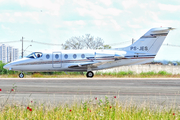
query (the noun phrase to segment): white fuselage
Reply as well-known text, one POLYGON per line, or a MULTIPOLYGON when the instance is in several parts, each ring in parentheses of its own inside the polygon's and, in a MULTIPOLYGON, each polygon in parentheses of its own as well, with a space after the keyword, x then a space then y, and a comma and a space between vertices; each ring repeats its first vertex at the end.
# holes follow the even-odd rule
POLYGON ((128 65, 132 65, 145 63, 153 61, 154 56, 156 55, 149 55, 141 54, 143 55, 138 55, 133 52, 129 51, 109 50, 63 50, 59 51, 43 52, 38 52, 36 53, 41 53, 41 57, 37 57, 36 54, 34 58, 24 58, 10 63, 3 67, 10 70, 19 71, 41 72, 56 71, 86 71, 88 70, 88 66, 90 66, 91 70, 98 70, 110 68, 119 66, 128 65))
MULTIPOLYGON (((142 64, 150 62, 152 62, 154 58, 159 50, 162 44, 169 32, 169 31, 175 29, 170 27, 166 27, 164 28, 153 28, 151 29, 142 36, 134 43, 131 45, 124 48, 119 49, 115 50, 65 50, 42 52, 34 52, 25 58, 12 62, 4 66, 5 69, 17 71, 45 72, 52 71, 87 71, 86 77, 93 77, 94 75, 92 71, 97 70, 105 69, 114 67, 131 65, 142 64)), ((25 76, 21 73, 18 77, 22 78, 25 76)))

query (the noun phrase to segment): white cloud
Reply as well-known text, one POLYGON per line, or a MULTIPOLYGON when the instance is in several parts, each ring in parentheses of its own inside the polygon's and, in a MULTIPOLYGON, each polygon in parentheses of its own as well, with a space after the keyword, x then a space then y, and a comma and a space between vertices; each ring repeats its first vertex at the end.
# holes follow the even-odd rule
POLYGON ((15 11, 14 16, 19 17, 23 16, 22 15, 22 13, 20 12, 16 12, 15 11))
POLYGON ((117 21, 113 19, 109 20, 111 21, 115 30, 118 31, 122 29, 120 25, 116 22, 117 21))
POLYGON ((73 21, 65 21, 64 24, 66 24, 68 26, 72 26, 73 25, 73 21))
MULTIPOLYGON (((0 39, 14 39, 14 35, 18 37, 23 35, 31 37, 34 39, 44 42, 59 42, 60 44, 72 36, 76 36, 81 35, 88 33, 93 35, 102 37, 108 43, 115 43, 118 41, 129 40, 133 37, 138 38, 143 34, 149 29, 153 27, 167 26, 178 27, 180 22, 180 17, 177 16, 180 9, 180 6, 175 4, 176 2, 170 1, 169 4, 165 3, 163 0, 159 1, 127 0, 119 1, 121 0, 75 0, 71 1, 59 0, 3 0, 3 2, 8 8, 1 8, 0 17, 0 21, 4 26, 0 25, 0 29, 2 33, 7 33, 1 35, 0 39), (12 34, 8 28, 9 28, 16 33, 12 34), (10 6, 8 3, 11 1, 10 6), (20 8, 14 8, 20 6, 20 8), (17 30, 18 26, 20 28, 17 30), (36 31, 32 30, 36 29, 36 31), (25 25, 26 27, 22 26, 25 25)), ((178 34, 174 34, 173 39, 171 37, 172 43, 176 43, 178 38, 179 38, 178 34)), ((0 0, 0 4, 2 1, 0 0)))
POLYGON ((141 3, 139 4, 140 8, 144 9, 147 8, 148 4, 149 3, 141 3))
POLYGON ((162 10, 173 12, 180 11, 180 5, 173 5, 167 4, 169 5, 165 4, 158 4, 158 5, 161 11, 162 10))
POLYGON ((96 19, 104 19, 106 15, 111 16, 118 16, 122 11, 118 9, 114 8, 105 8, 99 5, 94 4, 93 2, 85 1, 83 0, 82 2, 80 1, 74 0, 76 4, 78 4, 82 7, 77 7, 77 12, 78 10, 79 14, 83 16, 88 15, 92 16, 96 19))
POLYGON ((45 31, 41 29, 38 29, 39 32, 44 33, 45 33, 45 31))
POLYGON ((39 19, 40 21, 39 13, 37 12, 27 12, 23 14, 25 15, 24 16, 28 18, 30 18, 36 22, 36 23, 40 23, 39 19))
POLYGON ((89 6, 93 6, 94 4, 94 3, 89 1, 83 0, 73 0, 74 3, 81 6, 81 7, 88 8, 89 6))
POLYGON ((94 20, 94 24, 97 26, 106 26, 108 24, 102 20, 94 20))
POLYGON ((6 27, 3 25, 1 25, 1 28, 6 30, 10 30, 10 28, 6 27))
POLYGON ((95 18, 96 19, 103 19, 104 17, 97 12, 96 12, 93 10, 88 10, 85 8, 77 8, 78 13, 82 16, 91 16, 95 18))
POLYGON ((142 27, 138 24, 133 24, 129 22, 131 21, 127 21, 127 25, 132 28, 140 28, 142 27))
POLYGON ((109 8, 105 10, 104 13, 105 14, 116 16, 118 16, 121 12, 122 14, 122 11, 118 9, 114 8, 109 8))
POLYGON ((6 31, 10 34, 13 34, 14 32, 15 31, 11 30, 11 28, 6 26, 2 24, 1 23, 1 28, 6 31))
POLYGON ((39 9, 39 11, 48 11, 52 13, 52 15, 58 15, 61 7, 64 3, 64 0, 56 0, 53 2, 50 0, 16 0, 16 2, 17 2, 22 6, 30 6, 30 7, 39 9))
POLYGON ((152 24, 152 25, 156 27, 161 27, 159 26, 164 27, 177 27, 172 25, 176 25, 176 22, 177 23, 180 21, 168 20, 162 20, 160 19, 158 20, 152 24), (175 23, 175 24, 174 24, 174 23, 175 23))
POLYGON ((108 6, 112 4, 112 1, 110 0, 99 0, 99 1, 108 6))
POLYGON ((82 20, 78 20, 80 21, 76 21, 74 22, 78 25, 86 25, 86 23, 82 20))
POLYGON ((132 7, 136 6, 138 2, 136 1, 138 0, 124 0, 122 3, 123 6, 125 6, 123 7, 127 9, 132 7))
POLYGON ((84 16, 88 15, 92 16, 96 19, 104 19, 105 16, 104 15, 114 16, 118 16, 122 11, 114 8, 110 8, 106 9, 101 7, 95 7, 93 8, 88 10, 85 8, 77 8, 77 10, 81 16, 84 16))
POLYGON ((4 12, 6 13, 1 13, 0 16, 0 22, 16 23, 37 23, 35 24, 40 23, 41 19, 42 19, 39 12, 7 12, 9 13, 4 12))
MULTIPOLYGON (((68 26, 74 27, 78 25, 79 27, 79 25, 82 26, 86 25, 86 22, 82 20, 79 20, 75 21, 64 21, 63 23, 68 26)), ((64 27, 62 26, 58 26, 59 27, 64 27)), ((57 27, 57 26, 56 26, 56 27, 57 27)))

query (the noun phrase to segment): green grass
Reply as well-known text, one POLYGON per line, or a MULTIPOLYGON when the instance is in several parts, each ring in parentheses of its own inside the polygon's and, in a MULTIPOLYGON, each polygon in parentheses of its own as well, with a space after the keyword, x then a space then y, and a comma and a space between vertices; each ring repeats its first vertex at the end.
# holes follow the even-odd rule
POLYGON ((100 77, 111 77, 122 78, 120 77, 124 78, 125 77, 132 78, 136 77, 134 78, 140 77, 138 78, 143 78, 148 77, 146 78, 161 77, 180 77, 180 74, 174 75, 172 75, 172 74, 165 71, 160 71, 157 73, 152 71, 150 72, 142 72, 138 74, 132 71, 126 71, 128 72, 122 71, 118 72, 103 72, 105 73, 101 72, 97 72, 96 71, 95 76, 100 77))
POLYGON ((158 76, 156 77, 162 76, 167 77, 171 76, 171 77, 175 76, 179 76, 179 74, 177 75, 172 75, 172 74, 165 71, 160 71, 157 73, 152 71, 150 72, 142 72, 139 74, 141 77, 145 77, 158 76))
POLYGON ((126 71, 121 71, 119 72, 104 72, 106 73, 97 72, 96 75, 103 75, 116 76, 118 77, 125 76, 133 75, 133 71, 124 72, 126 71))
MULTIPOLYGON (((132 71, 128 71, 112 72, 98 72, 100 71, 96 72, 95 73, 94 77, 99 78, 130 78, 179 78, 180 76, 180 74, 176 74, 174 75, 165 71, 160 71, 157 73, 152 71, 150 72, 142 72, 138 74, 132 71)), ((63 72, 47 72, 33 73, 27 72, 29 73, 25 73, 25 78, 82 78, 86 77, 86 73, 85 71, 82 75, 82 72, 66 72, 66 73, 62 71, 63 72)), ((8 74, 0 75, 0 78, 18 78, 18 72, 16 72, 12 74, 8 74)))
MULTIPOLYGON (((158 73, 152 72, 154 71, 148 72, 141 72, 140 74, 136 74, 136 73, 132 71, 128 71, 112 72, 104 72, 106 73, 101 72, 97 71, 99 72, 95 72, 95 76, 93 77, 99 77, 104 78, 102 77, 109 78, 107 77, 112 78, 110 77, 117 78, 135 78, 133 77, 140 78, 155 78, 160 77, 167 78, 171 77, 178 78, 180 77, 180 74, 174 75, 165 71, 159 71, 158 73)), ((85 71, 83 76, 82 73, 83 72, 67 72, 61 71, 59 72, 45 72, 33 73, 29 72, 25 73, 25 77, 28 78, 73 78, 86 77, 86 73, 85 71)), ((19 71, 13 71, 4 69, 3 66, 6 64, 1 62, 3 61, 0 61, 0 78, 18 78, 19 71)))
POLYGON ((41 104, 37 105, 36 103, 32 102, 33 103, 30 102, 27 106, 17 105, 7 105, 2 108, 0 114, 0 120, 7 120, 5 119, 13 120, 17 119, 38 120, 47 120, 51 119, 51 120, 55 119, 59 120, 68 120, 72 119, 83 120, 141 120, 139 119, 148 120, 146 119, 155 120, 171 120, 180 119, 180 111, 175 107, 160 106, 154 105, 153 106, 147 103, 143 103, 139 105, 136 105, 132 102, 121 102, 117 100, 119 98, 114 98, 114 97, 110 100, 106 97, 105 96, 105 100, 99 99, 92 99, 81 103, 75 102, 70 105, 68 104, 62 104, 54 105, 50 104, 44 105, 46 104, 41 104))

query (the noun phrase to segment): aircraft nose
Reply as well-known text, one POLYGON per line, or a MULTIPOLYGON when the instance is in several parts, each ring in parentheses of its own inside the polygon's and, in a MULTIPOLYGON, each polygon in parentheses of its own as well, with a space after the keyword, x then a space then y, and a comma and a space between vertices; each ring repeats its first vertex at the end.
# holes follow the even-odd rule
POLYGON ((10 63, 5 65, 4 64, 3 68, 9 70, 11 69, 11 67, 10 63))

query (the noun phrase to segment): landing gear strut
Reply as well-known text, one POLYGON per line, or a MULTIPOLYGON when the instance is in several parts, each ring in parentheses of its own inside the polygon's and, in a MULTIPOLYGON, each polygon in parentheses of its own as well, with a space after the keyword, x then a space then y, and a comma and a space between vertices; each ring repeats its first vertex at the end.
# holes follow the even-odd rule
POLYGON ((19 73, 19 78, 23 78, 24 76, 24 74, 23 73, 19 73))
POLYGON ((91 71, 88 71, 86 74, 87 78, 92 78, 94 75, 95 74, 91 71))

